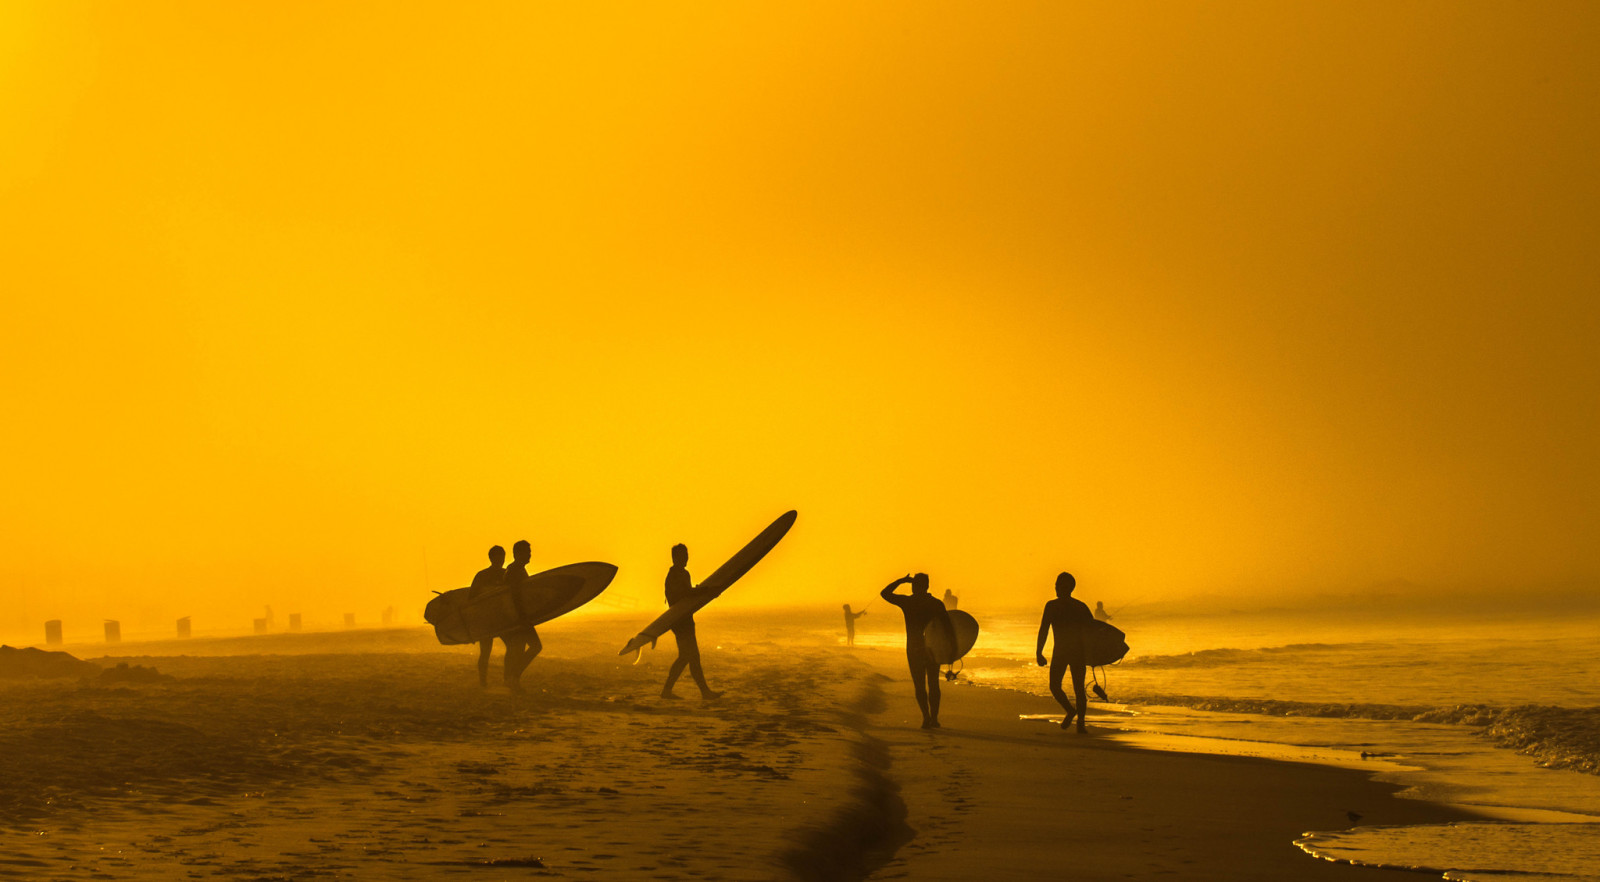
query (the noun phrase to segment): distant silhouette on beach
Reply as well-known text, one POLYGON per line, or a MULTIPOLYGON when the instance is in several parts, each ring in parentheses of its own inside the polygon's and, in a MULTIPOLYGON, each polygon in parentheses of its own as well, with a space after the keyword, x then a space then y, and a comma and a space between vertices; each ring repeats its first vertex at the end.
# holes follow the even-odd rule
POLYGON ((959 597, 949 589, 945 589, 943 597, 943 607, 947 610, 957 610, 959 603, 959 597))
MULTIPOLYGON (((488 590, 499 587, 505 583, 505 551, 503 547, 496 545, 489 548, 488 555, 491 564, 474 575, 468 590, 468 598, 476 598, 488 590)), ((491 637, 479 641, 478 669, 480 678, 480 685, 486 687, 488 683, 488 671, 495 637, 491 637)))
MULTIPOLYGON (((713 699, 722 695, 708 686, 703 670, 697 640, 695 622, 692 613, 670 627, 678 646, 678 656, 671 665, 661 693, 661 698, 674 699, 673 687, 687 666, 704 699, 713 699)), ((665 579, 665 597, 669 606, 692 599, 696 592, 687 569, 688 551, 686 545, 680 543, 671 548, 672 564, 665 579)))
POLYGON ((843 609, 847 638, 847 646, 855 646, 855 622, 858 618, 867 614, 865 609, 859 612, 853 612, 850 604, 844 604, 843 609))
POLYGON ((1075 578, 1068 572, 1058 574, 1055 585, 1056 598, 1045 603, 1037 640, 1037 665, 1049 665, 1051 693, 1066 713, 1060 727, 1069 728, 1076 717, 1077 732, 1086 732, 1087 697, 1085 683, 1088 650, 1086 626, 1094 622, 1094 616, 1085 604, 1071 596, 1076 584, 1075 578), (1070 667, 1076 703, 1069 699, 1062 687, 1063 676, 1070 667), (1047 662, 1044 652, 1047 635, 1053 634, 1052 654, 1047 662))
MULTIPOLYGON (((520 682, 521 675, 542 650, 542 644, 534 626, 530 625, 501 634, 501 638, 506 648, 504 675, 506 685, 514 693, 521 693, 523 689, 520 682)), ((514 592, 530 578, 526 568, 531 559, 531 544, 526 540, 520 540, 513 545, 512 553, 513 563, 506 568, 504 580, 507 590, 514 592)))
POLYGON ((923 715, 922 728, 939 728, 938 716, 940 704, 940 667, 929 651, 923 635, 928 623, 945 612, 944 605, 929 593, 929 577, 925 572, 899 578, 887 585, 879 594, 884 600, 900 608, 904 616, 906 627, 906 655, 917 701, 923 715), (909 596, 894 593, 897 586, 910 583, 912 592, 909 596))
POLYGON ((1093 616, 1096 620, 1104 622, 1110 622, 1114 617, 1104 609, 1103 601, 1097 601, 1093 612, 1093 616))

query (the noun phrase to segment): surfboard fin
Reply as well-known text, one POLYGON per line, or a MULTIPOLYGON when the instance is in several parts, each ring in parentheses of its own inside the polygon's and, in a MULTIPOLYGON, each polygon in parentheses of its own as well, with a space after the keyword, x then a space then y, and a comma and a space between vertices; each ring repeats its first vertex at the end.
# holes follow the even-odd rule
POLYGON ((631 664, 636 665, 642 660, 642 644, 636 651, 635 659, 631 664))

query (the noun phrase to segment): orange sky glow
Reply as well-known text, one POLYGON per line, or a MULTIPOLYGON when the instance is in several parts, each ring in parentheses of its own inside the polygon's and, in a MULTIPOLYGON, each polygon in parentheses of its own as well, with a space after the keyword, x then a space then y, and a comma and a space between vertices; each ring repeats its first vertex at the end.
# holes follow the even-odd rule
POLYGON ((591 558, 618 564, 617 604, 656 606, 672 543, 687 542, 699 577, 785 509, 801 512, 795 531, 730 602, 862 603, 893 576, 922 569, 978 606, 1042 602, 1061 568, 1076 572, 1089 598, 1154 600, 1224 594, 1268 600, 1405 582, 1425 591, 1592 593, 1600 579, 1600 162, 1600 8, 1584 3, 425 4, 21 3, 0 7, 0 242, 7 295, 0 337, 2 634, 36 642, 47 617, 87 640, 103 616, 158 629, 180 614, 243 628, 265 603, 323 621, 392 604, 415 621, 430 591, 465 585, 489 544, 531 539, 536 569, 591 558))

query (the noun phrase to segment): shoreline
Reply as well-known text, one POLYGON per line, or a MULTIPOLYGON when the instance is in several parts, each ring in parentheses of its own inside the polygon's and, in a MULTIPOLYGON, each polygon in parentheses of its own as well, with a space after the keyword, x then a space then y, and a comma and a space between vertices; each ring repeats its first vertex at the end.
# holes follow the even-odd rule
POLYGON ((1177 874, 1186 879, 1416 879, 1414 872, 1330 862, 1302 852, 1294 842, 1307 832, 1343 830, 1353 825, 1346 812, 1359 812, 1361 825, 1413 825, 1482 819, 1464 808, 1397 797, 1402 786, 1373 781, 1373 773, 1280 760, 1171 752, 1125 745, 1094 734, 1108 731, 1091 706, 1089 736, 1066 732, 1054 723, 1019 719, 1024 714, 1060 714, 1053 699, 1004 688, 945 684, 940 730, 923 730, 901 653, 858 648, 856 656, 884 681, 886 707, 873 717, 866 732, 889 747, 890 774, 903 796, 913 837, 870 878, 944 879, 1015 878, 1047 872, 1069 873, 1086 878, 1154 878, 1177 874))

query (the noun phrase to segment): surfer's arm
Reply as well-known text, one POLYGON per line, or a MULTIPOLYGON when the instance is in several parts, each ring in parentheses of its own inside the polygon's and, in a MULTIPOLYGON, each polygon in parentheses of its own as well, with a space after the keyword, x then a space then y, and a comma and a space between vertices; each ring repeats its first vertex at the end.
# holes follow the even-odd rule
POLYGON ((1036 651, 1036 661, 1039 666, 1048 665, 1044 653, 1044 648, 1049 630, 1050 618, 1049 614, 1050 610, 1047 602, 1038 633, 1036 651))
POLYGON ((696 585, 692 590, 681 599, 686 600, 698 601, 703 600, 708 601, 715 597, 720 593, 712 589, 706 589, 696 585))
POLYGON ((895 589, 902 584, 908 583, 912 581, 912 577, 908 575, 897 579, 890 583, 880 592, 880 596, 885 600, 896 605, 900 605, 901 598, 894 594, 895 589))

